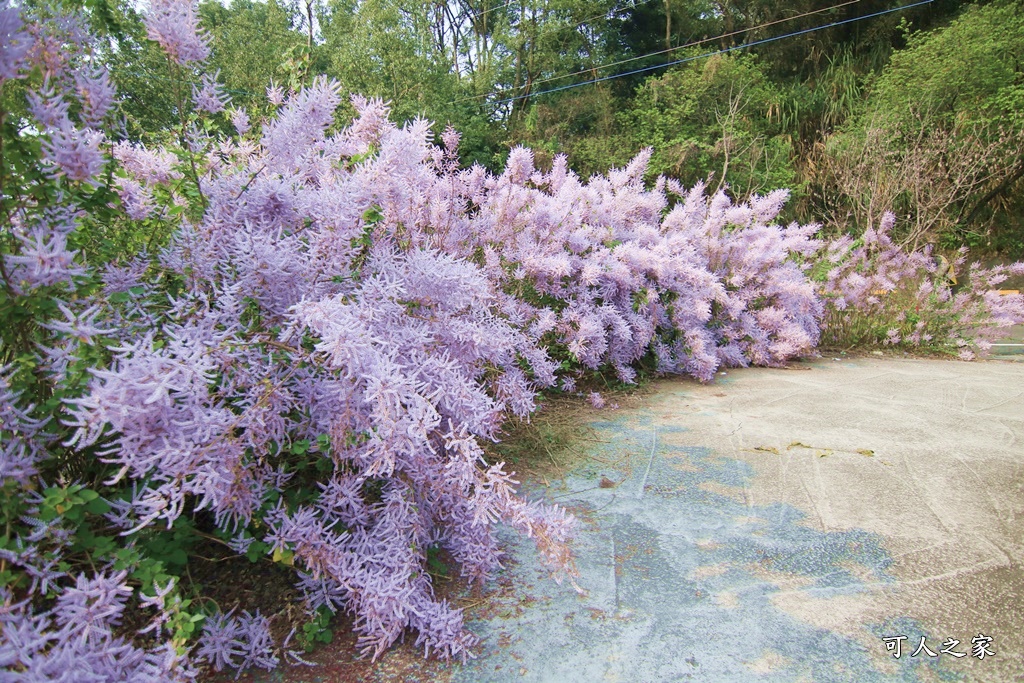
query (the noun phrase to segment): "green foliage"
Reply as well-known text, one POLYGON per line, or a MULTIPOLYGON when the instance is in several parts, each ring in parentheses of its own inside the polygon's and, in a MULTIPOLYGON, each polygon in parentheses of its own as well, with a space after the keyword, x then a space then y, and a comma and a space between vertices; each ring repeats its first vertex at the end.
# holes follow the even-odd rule
MULTIPOLYGON (((206 539, 189 516, 181 516, 168 528, 148 528, 125 538, 107 516, 117 504, 131 499, 133 492, 101 456, 109 440, 102 437, 93 447, 67 446, 75 429, 68 424, 70 407, 86 393, 94 372, 108 367, 113 356, 103 331, 71 335, 54 330, 51 323, 65 319, 63 303, 94 297, 129 320, 129 310, 147 291, 139 286, 103 298, 99 276, 104 265, 160 250, 183 215, 203 210, 197 169, 189 152, 180 152, 181 179, 152 188, 152 200, 164 210, 138 221, 126 217, 115 183, 124 175, 113 160, 111 145, 105 145, 106 167, 92 182, 72 181, 42 165, 42 138, 26 114, 26 89, 40 89, 44 74, 36 72, 24 79, 0 81, 0 265, 0 363, 11 391, 24 396, 33 419, 45 424, 41 430, 49 456, 35 463, 40 481, 52 483, 39 491, 26 490, 13 478, 0 484, 0 548, 24 552, 12 545, 34 535, 41 538, 36 546, 41 560, 57 571, 72 574, 108 566, 115 572, 125 572, 137 595, 162 596, 169 615, 166 627, 180 655, 199 632, 205 612, 194 604, 194 588, 188 575, 191 552, 206 539), (48 219, 48 211, 61 207, 71 208, 67 243, 76 264, 88 263, 93 268, 66 281, 33 287, 14 281, 5 259, 20 252, 16 229, 48 219), (57 350, 67 368, 57 373, 40 351, 57 350), (34 517, 46 525, 40 528, 25 521, 34 517)), ((122 96, 119 113, 126 116, 128 135, 151 140, 181 139, 187 130, 211 132, 221 123, 193 112, 190 93, 196 75, 174 66, 147 41, 139 17, 130 9, 102 1, 88 3, 89 18, 106 26, 112 49, 98 49, 87 60, 106 61, 122 96)), ((18 596, 26 590, 29 577, 6 560, 0 562, 0 583, 18 596)), ((160 310, 179 283, 167 276, 148 294, 160 310)), ((0 419, 0 437, 5 445, 24 436, 0 419)), ((70 54, 70 68, 81 68, 85 56, 70 54)), ((39 599, 45 604, 56 596, 51 589, 39 599)), ((71 103, 70 116, 77 119, 79 103, 71 103)))
POLYGON ((869 85, 867 102, 827 144, 817 159, 816 200, 812 209, 850 230, 859 230, 876 222, 883 211, 894 210, 901 219, 897 225, 904 243, 918 245, 929 242, 997 248, 1024 244, 1018 217, 1024 213, 1021 179, 1024 173, 1024 98, 1020 54, 1024 53, 1024 15, 1018 3, 999 2, 987 5, 971 5, 949 26, 933 31, 908 34, 906 49, 895 52, 890 62, 869 85))
POLYGON ((617 112, 624 104, 608 87, 599 86, 580 88, 544 97, 530 104, 522 121, 512 131, 513 138, 509 143, 525 144, 534 150, 536 162, 541 168, 547 166, 556 154, 566 154, 572 169, 584 178, 605 173, 611 168, 625 166, 639 149, 619 124, 617 112))
POLYGON ((920 125, 945 126, 968 119, 980 122, 1003 123, 1006 115, 1017 121, 1024 117, 1020 97, 1022 82, 1020 57, 1024 52, 1024 12, 1016 2, 998 2, 987 5, 969 5, 962 14, 947 27, 934 31, 908 34, 907 48, 895 53, 881 75, 873 84, 868 108, 871 113, 885 116, 887 125, 913 133, 920 125))
POLYGON ((167 139, 167 133, 178 121, 176 114, 176 104, 184 94, 175 82, 166 56, 158 45, 146 39, 146 31, 139 13, 126 6, 119 6, 119 17, 121 32, 116 48, 104 56, 120 98, 119 111, 125 117, 126 131, 131 138, 160 140, 167 139))
MULTIPOLYGON (((956 241, 993 237, 1024 252, 1024 231, 1005 229, 986 234, 962 226, 970 220, 1001 220, 1022 214, 1020 129, 1024 128, 1024 83, 1019 59, 1024 52, 1024 16, 1018 3, 969 6, 955 23, 936 32, 909 34, 906 46, 871 84, 867 106, 860 107, 870 63, 853 48, 837 47, 813 80, 782 79, 779 64, 754 55, 713 57, 676 68, 643 84, 630 104, 620 86, 589 86, 491 110, 481 94, 534 92, 564 83, 553 77, 612 61, 622 45, 661 45, 607 19, 610 2, 562 0, 544 8, 495 10, 472 26, 473 48, 434 41, 437 7, 382 0, 333 0, 320 15, 322 44, 308 45, 289 9, 277 1, 236 0, 228 7, 206 1, 200 11, 214 46, 212 61, 235 101, 257 116, 265 105, 264 89, 271 81, 293 89, 321 70, 341 78, 348 91, 391 100, 398 119, 423 115, 461 130, 463 160, 493 162, 500 146, 526 141, 548 156, 565 151, 583 177, 622 165, 642 146, 654 146, 651 173, 729 185, 734 196, 800 185, 794 140, 813 140, 840 130, 830 141, 831 162, 866 148, 877 155, 855 159, 848 172, 867 178, 903 179, 915 140, 932 140, 936 157, 919 156, 920 186, 941 186, 944 157, 964 156, 977 143, 991 146, 993 174, 938 209, 912 203, 906 185, 883 197, 876 184, 855 195, 847 185, 821 183, 820 202, 856 212, 854 201, 867 196, 879 210, 951 211, 943 237, 956 241)), ((56 301, 94 295, 101 285, 92 277, 22 294, 0 287, 0 365, 11 365, 11 388, 29 397, 53 442, 53 457, 42 464, 41 479, 54 484, 38 492, 38 518, 73 540, 65 550, 54 537, 39 547, 63 569, 109 565, 127 573, 137 592, 151 596, 165 591, 174 646, 183 653, 205 619, 189 578, 190 557, 205 544, 225 544, 229 538, 207 535, 201 519, 183 515, 168 528, 146 528, 126 540, 104 515, 133 495, 100 458, 105 442, 71 456, 66 406, 84 395, 92 370, 108 367, 112 355, 101 339, 83 340, 68 353, 69 370, 58 384, 47 374, 38 351, 58 338, 38 322, 61 317, 56 301)), ((69 243, 83 261, 100 265, 159 250, 184 215, 201 215, 204 202, 199 181, 205 170, 179 145, 180 180, 152 187, 154 203, 164 211, 138 221, 125 218, 113 185, 120 173, 114 163, 97 187, 50 177, 40 165, 40 139, 25 126, 24 82, 0 82, 0 203, 2 252, 15 253, 10 215, 26 206, 53 206, 58 195, 85 212, 69 243)), ((196 75, 175 66, 149 41, 135 11, 111 2, 89 0, 90 16, 107 27, 114 47, 96 56, 112 66, 131 140, 182 141, 193 131, 214 133, 228 124, 225 115, 199 116, 189 102, 196 75)), ((260 516, 279 503, 292 510, 315 496, 314 482, 333 469, 330 436, 279 444, 267 456, 273 465, 305 485, 267 494, 260 516)), ((883 344, 891 329, 906 337, 922 322, 942 331, 943 319, 928 320, 898 291, 886 298, 891 317, 838 315, 829 328, 836 344, 883 344)), ((557 466, 582 429, 576 415, 563 421, 539 419, 493 449, 512 463, 542 452, 557 466)), ((650 20, 674 45, 738 13, 732 4, 712 21, 692 7, 666 2, 650 20)), ((32 532, 23 520, 30 504, 13 479, 0 483, 0 550, 32 532)), ((260 515, 242 532, 248 561, 292 565, 296 551, 254 539, 260 515)), ((352 240, 355 272, 369 256, 384 212, 376 205, 362 215, 364 231, 352 240)), ((331 613, 322 608, 303 627, 298 642, 308 650, 332 639, 331 613)), ((538 292, 529 280, 509 280, 509 291, 531 303, 561 310, 567 302, 538 292)), ((437 546, 425 549, 428 571, 447 578, 449 570, 437 546)), ((579 366, 577 359, 551 336, 548 350, 564 369, 579 366)), ((110 307, 125 310, 146 291, 136 288, 107 297, 110 307)), ((0 585, 16 590, 28 578, 0 562, 0 585)), ((250 297, 241 316, 253 329, 264 324, 259 303, 250 297)), ((167 276, 148 297, 165 303, 179 283, 167 276)), ((633 294, 634 312, 649 304, 646 290, 633 294)), ((379 500, 381 481, 368 480, 365 493, 379 500)), ((347 447, 366 441, 368 432, 345 435, 347 447)), ((743 21, 752 20, 768 3, 753 3, 743 21)), ((805 179, 823 170, 802 164, 805 179)), ((0 423, 0 439, 12 438, 0 423)))
POLYGON ((303 647, 306 652, 312 652, 318 644, 327 644, 333 640, 333 630, 330 625, 334 614, 325 606, 320 606, 308 622, 303 625, 301 631, 296 636, 298 644, 303 647))
POLYGON ((428 571, 432 577, 446 580, 451 579, 450 570, 444 558, 443 549, 440 544, 433 544, 427 547, 426 558, 426 566, 428 571))
POLYGON ((450 61, 431 45, 426 4, 406 7, 392 0, 373 0, 357 3, 350 0, 335 0, 329 4, 320 25, 324 41, 320 49, 326 60, 325 69, 328 74, 338 79, 349 92, 369 97, 379 97, 391 102, 395 118, 402 120, 425 116, 440 122, 452 119, 451 103, 461 94, 457 78, 450 70, 450 61))
POLYGON ((791 131, 801 143, 808 144, 832 132, 846 121, 849 116, 861 110, 864 82, 870 72, 866 72, 850 49, 844 49, 831 56, 823 72, 809 81, 793 82, 783 86, 777 114, 781 128, 786 131, 791 131))
POLYGON ((168 606, 171 613, 167 626, 171 634, 171 641, 179 655, 184 655, 189 648, 188 643, 194 636, 198 636, 200 626, 206 615, 199 611, 189 611, 193 603, 193 599, 182 599, 180 595, 176 594, 171 599, 168 606))
POLYGON ((637 145, 654 147, 650 174, 663 174, 678 178, 686 185, 709 180, 711 189, 727 183, 735 197, 761 193, 782 187, 796 188, 797 180, 791 161, 791 143, 774 114, 779 110, 781 93, 768 79, 756 57, 721 55, 683 65, 645 83, 623 120, 628 123, 637 145))
POLYGON ((244 106, 251 111, 258 111, 265 107, 266 99, 265 90, 272 82, 297 90, 310 68, 310 53, 303 36, 295 30, 293 18, 287 8, 277 0, 262 1, 246 0, 235 0, 227 6, 214 0, 206 0, 200 7, 200 16, 204 27, 209 31, 213 48, 209 62, 211 71, 218 71, 235 106, 244 106))

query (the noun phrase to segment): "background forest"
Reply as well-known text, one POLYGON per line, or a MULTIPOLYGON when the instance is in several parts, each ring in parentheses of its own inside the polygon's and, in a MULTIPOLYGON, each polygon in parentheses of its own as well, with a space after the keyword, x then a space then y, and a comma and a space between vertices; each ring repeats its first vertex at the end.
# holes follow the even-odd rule
MULTIPOLYGON (((823 223, 831 231, 861 232, 891 208, 897 215, 896 237, 912 247, 935 241, 947 249, 962 245, 1015 257, 1024 253, 1024 232, 1020 228, 1024 166, 1024 12, 1018 2, 971 3, 943 0, 921 3, 880 0, 778 2, 774 0, 461 0, 413 3, 390 0, 236 0, 227 5, 208 0, 200 5, 201 22, 211 37, 212 63, 234 104, 259 113, 269 84, 295 89, 321 73, 339 80, 346 91, 386 99, 397 122, 421 116, 435 123, 437 134, 449 123, 462 133, 460 158, 497 170, 517 143, 531 147, 544 168, 557 153, 567 153, 571 168, 585 178, 625 164, 643 147, 654 147, 648 175, 669 174, 688 186, 704 180, 711 190, 727 185, 735 198, 784 187, 793 192, 786 217, 823 223)), ((176 123, 167 64, 133 12, 102 0, 92 5, 111 39, 112 74, 126 100, 131 134, 145 140, 176 123)))

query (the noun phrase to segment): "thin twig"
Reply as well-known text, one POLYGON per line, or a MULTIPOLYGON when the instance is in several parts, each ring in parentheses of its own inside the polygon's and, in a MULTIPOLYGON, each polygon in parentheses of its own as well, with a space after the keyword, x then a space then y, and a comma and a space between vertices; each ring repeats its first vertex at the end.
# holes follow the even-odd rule
POLYGON ((239 191, 233 200, 238 200, 245 191, 247 191, 256 178, 267 167, 264 165, 259 168, 242 187, 239 191))

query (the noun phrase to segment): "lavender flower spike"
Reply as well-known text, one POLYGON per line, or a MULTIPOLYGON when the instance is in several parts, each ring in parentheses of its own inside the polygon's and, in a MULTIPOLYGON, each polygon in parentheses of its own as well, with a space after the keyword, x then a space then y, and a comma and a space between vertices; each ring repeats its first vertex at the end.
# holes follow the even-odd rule
POLYGON ((26 56, 32 44, 31 35, 21 30, 23 24, 17 7, 11 6, 7 0, 3 0, 0 4, 0 83, 7 79, 16 78, 26 56))
POLYGON ((174 62, 182 66, 194 62, 206 61, 210 51, 207 35, 199 29, 199 20, 195 4, 192 0, 152 0, 149 11, 145 18, 148 37, 160 44, 174 62))
POLYGON ((202 76, 200 89, 193 87, 193 98, 196 108, 207 112, 211 114, 215 114, 224 110, 226 104, 230 101, 230 97, 223 90, 217 80, 220 72, 218 71, 212 75, 206 73, 202 76))

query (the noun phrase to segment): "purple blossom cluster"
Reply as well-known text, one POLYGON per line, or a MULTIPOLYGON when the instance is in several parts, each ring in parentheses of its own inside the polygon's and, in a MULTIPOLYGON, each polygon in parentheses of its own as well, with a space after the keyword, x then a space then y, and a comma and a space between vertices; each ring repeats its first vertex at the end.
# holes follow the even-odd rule
MULTIPOLYGON (((532 537, 556 576, 574 574, 566 545, 574 523, 561 510, 515 497, 513 480, 501 465, 487 465, 478 439, 495 439, 506 414, 529 415, 537 389, 555 384, 559 370, 548 349, 565 349, 580 370, 612 366, 626 382, 634 378, 632 365, 653 347, 666 371, 687 371, 708 380, 720 364, 777 363, 814 347, 818 299, 793 257, 814 252, 813 227, 770 225, 786 195, 778 194, 735 207, 722 193, 712 198, 663 183, 648 191, 641 181, 646 157, 620 172, 584 184, 559 161, 549 175, 537 172, 527 151, 517 150, 501 176, 457 168, 457 136, 449 130, 436 148, 425 120, 395 127, 380 101, 353 100, 358 115, 350 127, 331 133, 339 88, 322 79, 284 101, 276 119, 264 126, 260 142, 198 140, 196 151, 204 155, 206 211, 199 223, 184 223, 159 262, 188 283, 163 316, 159 349, 152 334, 131 333, 109 370, 97 370, 89 395, 75 403, 76 447, 108 443, 99 455, 118 470, 114 477, 147 482, 110 518, 129 534, 154 523, 172 524, 192 500, 196 510, 211 510, 221 528, 239 531, 239 550, 253 543, 252 520, 259 518, 269 553, 292 557, 309 609, 351 610, 363 650, 376 657, 411 627, 426 651, 465 658, 475 642, 450 604, 435 600, 425 562, 428 547, 445 547, 468 578, 481 580, 501 565, 493 524, 506 523, 532 537), (330 459, 314 503, 266 507, 269 494, 287 487, 294 474, 280 453, 290 442, 320 442, 326 436, 318 457, 330 459), (259 323, 246 322, 246 307, 258 310, 259 323), (669 191, 682 200, 669 212, 669 191)), ((130 175, 140 186, 154 183, 147 152, 121 147, 130 175)), ((232 646, 211 655, 222 665, 234 661, 232 646)))
MULTIPOLYGON (((543 347, 569 357, 582 371, 610 367, 625 383, 634 381, 636 361, 652 352, 660 372, 683 372, 708 381, 719 366, 776 365, 812 350, 817 340, 821 305, 801 265, 820 247, 812 237, 818 226, 772 224, 788 194, 782 191, 735 205, 723 191, 709 198, 701 185, 685 192, 675 181, 661 179, 650 189, 642 180, 650 152, 646 150, 627 167, 584 183, 568 170, 565 158, 557 158, 548 174, 535 170, 531 151, 517 147, 501 176, 490 176, 478 167, 446 173, 427 203, 431 212, 418 219, 432 223, 423 241, 468 258, 476 257, 486 275, 501 290, 501 309, 543 347)), ((396 225, 411 223, 404 207, 385 204, 385 217, 396 225)))
MULTIPOLYGON (((158 682, 195 680, 196 668, 169 640, 147 647, 135 643, 120 627, 135 590, 128 582, 128 571, 68 572, 60 554, 74 542, 72 531, 58 521, 45 522, 38 519, 40 499, 29 496, 30 503, 23 518, 25 533, 14 538, 0 550, 0 560, 9 576, 28 578, 26 584, 16 580, 0 587, 0 681, 145 681, 158 682), (48 601, 50 607, 40 609, 48 601)), ((143 596, 142 608, 158 610, 153 622, 162 624, 170 618, 171 609, 160 601, 143 596)), ((30 419, 7 414, 3 424, 4 432, 19 424, 31 427, 30 419)), ((5 465, 2 475, 18 477, 5 465)))
MULTIPOLYGON (((536 389, 554 382, 556 364, 500 310, 496 288, 474 264, 422 242, 423 223, 390 235, 383 204, 419 211, 422 192, 433 193, 438 180, 426 121, 397 129, 379 102, 359 101, 360 117, 346 130, 330 133, 339 99, 337 85, 321 79, 289 98, 255 143, 193 135, 189 139, 206 205, 201 221, 185 221, 155 263, 145 257, 102 268, 103 293, 64 301, 52 286, 91 274, 74 251, 44 257, 81 225, 75 209, 25 211, 22 247, 4 260, 25 296, 54 296, 61 316, 39 322, 50 338, 39 359, 54 383, 66 382, 89 349, 103 349, 109 361, 91 368, 82 394, 62 399, 61 441, 55 442, 9 382, 4 384, 4 478, 22 485, 28 521, 42 513, 37 468, 57 447, 86 453, 104 463, 108 510, 95 521, 128 544, 151 530, 170 529, 184 516, 208 514, 241 552, 258 539, 294 566, 309 608, 352 611, 363 650, 377 657, 409 628, 428 654, 465 658, 477 639, 463 627, 461 611, 435 596, 425 565, 428 548, 445 547, 467 577, 481 581, 501 565, 493 526, 503 522, 532 537, 557 578, 574 572, 567 544, 575 522, 558 508, 520 500, 503 465, 486 463, 479 439, 496 439, 506 414, 529 415, 536 389), (280 494, 303 486, 318 494, 302 505, 286 504, 280 494), (324 463, 313 483, 298 461, 307 452, 324 463), (185 285, 170 294, 156 283, 177 276, 185 285)), ((90 585, 100 592, 83 602, 85 574, 46 573, 70 546, 33 537, 28 527, 12 541, 47 561, 17 565, 35 581, 5 595, 4 631, 31 633, 3 658, 5 669, 42 678, 84 652, 93 652, 68 676, 90 675, 101 681, 192 677, 196 666, 272 667, 279 661, 267 618, 248 613, 209 615, 195 646, 173 629, 181 599, 167 597, 171 584, 142 585, 108 565, 90 585), (128 605, 157 611, 136 647, 120 621, 128 605)), ((174 151, 118 143, 113 150, 121 169, 115 182, 127 219, 167 214, 183 176, 174 151)), ((67 120, 68 101, 49 85, 32 98, 33 113, 48 130, 67 120)), ((73 171, 56 156, 61 138, 51 135, 53 150, 45 150, 72 180, 73 171)))
POLYGON ((269 670, 275 668, 279 663, 279 659, 274 653, 273 639, 271 635, 269 619, 257 611, 253 614, 244 610, 240 616, 233 616, 233 612, 216 614, 205 620, 203 627, 203 638, 196 653, 197 658, 208 662, 215 671, 221 671, 226 667, 241 670, 255 666, 269 670))
MULTIPOLYGON (((499 566, 501 553, 493 537, 494 523, 504 522, 532 536, 554 572, 573 573, 566 545, 573 523, 561 510, 520 500, 503 466, 486 464, 478 438, 494 439, 507 412, 526 416, 533 408, 534 391, 555 381, 555 363, 500 311, 496 288, 476 265, 430 246, 420 225, 393 234, 385 222, 383 204, 412 207, 439 182, 424 122, 400 129, 389 123, 380 102, 356 102, 362 114, 350 128, 328 135, 338 101, 336 85, 320 80, 285 103, 277 119, 264 129, 261 147, 229 142, 216 146, 218 165, 202 181, 209 206, 201 223, 185 224, 160 259, 163 268, 187 278, 187 288, 162 316, 159 346, 141 309, 118 320, 124 339, 109 370, 95 370, 90 393, 75 403, 76 448, 107 444, 97 453, 117 471, 111 480, 146 481, 109 518, 128 535, 152 524, 172 524, 192 501, 194 510, 212 510, 219 526, 242 533, 236 545, 242 550, 258 516, 271 553, 290 553, 310 609, 352 610, 363 650, 377 656, 410 627, 427 652, 466 657, 476 639, 462 627, 461 612, 436 599, 425 566, 427 548, 446 547, 468 578, 483 579, 499 566), (316 456, 330 461, 312 505, 265 507, 270 493, 286 488, 293 474, 281 450, 298 441, 325 443, 316 456), (363 156, 373 147, 379 148, 378 157, 351 166, 328 161, 363 156), (259 309, 260 325, 244 323, 246 306, 259 309)), ((120 148, 137 170, 128 175, 141 185, 155 181, 139 150, 120 148)), ((111 286, 129 275, 122 269, 109 271, 111 286)), ((227 645, 216 662, 236 661, 227 645)), ((221 643, 233 641, 211 626, 221 643)))
MULTIPOLYGON (((79 224, 81 215, 64 197, 78 183, 93 187, 105 162, 101 147, 105 137, 101 127, 114 103, 114 93, 106 68, 84 65, 93 47, 93 39, 84 28, 84 20, 79 14, 55 13, 43 15, 43 8, 26 17, 5 1, 0 7, 0 83, 8 79, 22 79, 35 69, 42 74, 42 83, 28 89, 26 107, 32 118, 31 125, 39 135, 42 150, 39 167, 56 180, 56 200, 47 206, 38 207, 32 202, 16 202, 5 231, 17 242, 19 248, 1 256, 11 290, 18 293, 71 281, 85 272, 75 260, 76 251, 69 249, 69 237, 79 224)), ((4 188, 10 196, 20 188, 4 188)))
POLYGON ((10 4, 9 0, 3 0, 0 4, 0 84, 4 80, 18 77, 32 44, 31 34, 24 30, 24 22, 17 7, 10 4))
POLYGON ((148 37, 157 42, 174 62, 181 66, 204 62, 210 53, 208 38, 200 28, 197 4, 194 0, 151 0, 149 10, 144 17, 148 37))
MULTIPOLYGON (((55 339, 44 356, 51 376, 66 374, 86 347, 105 348, 109 363, 92 368, 82 396, 64 399, 64 447, 92 454, 108 467, 105 483, 112 493, 103 523, 127 542, 152 529, 170 529, 185 515, 209 514, 239 553, 260 541, 269 556, 289 559, 311 614, 322 608, 352 612, 362 651, 376 658, 409 628, 427 653, 465 659, 476 643, 457 608, 435 597, 426 561, 429 548, 444 548, 469 580, 483 580, 502 565, 494 525, 504 523, 531 537, 556 580, 575 575, 568 543, 576 523, 561 508, 521 499, 504 465, 486 462, 480 440, 495 440, 507 415, 529 416, 537 390, 557 385, 569 390, 584 371, 610 367, 625 381, 633 381, 636 361, 653 351, 663 372, 687 372, 708 380, 720 364, 775 364, 814 347, 818 303, 793 257, 813 251, 812 227, 773 225, 783 193, 734 206, 723 193, 711 198, 663 180, 651 190, 642 183, 646 154, 621 171, 583 183, 560 158, 548 174, 536 170, 528 150, 515 149, 503 174, 458 167, 458 135, 449 129, 436 147, 426 120, 395 126, 382 102, 354 98, 357 117, 346 129, 334 130, 338 84, 320 79, 281 101, 277 116, 243 139, 188 135, 205 209, 198 221, 184 219, 157 259, 104 267, 102 294, 61 303, 61 317, 42 324, 55 339), (313 491, 300 505, 281 495, 302 487, 313 491), (320 462, 313 482, 301 454, 320 462), (183 283, 171 293, 156 284, 169 278, 183 283)), ((170 631, 175 608, 170 584, 139 595, 139 608, 158 611, 144 631, 164 644, 145 649, 124 641, 126 666, 166 666, 185 677, 203 662, 215 668, 276 665, 267 619, 254 614, 210 614, 192 651, 170 631)), ((41 618, 42 593, 29 590, 6 617, 14 630, 35 624, 34 655, 9 660, 18 671, 35 672, 37 659, 60 655, 68 619, 92 624, 81 648, 127 636, 117 628, 133 585, 107 567, 102 595, 84 605, 71 600, 84 578, 43 575, 57 595, 41 618)), ((116 183, 128 219, 168 214, 183 176, 175 152, 117 143, 113 155, 121 168, 116 183)), ((200 59, 199 39, 180 3, 155 6, 149 27, 180 62, 200 59)), ((4 475, 29 483, 49 444, 20 447, 4 460, 4 475)), ((32 100, 37 119, 55 125, 67 116, 64 100, 47 90, 32 100)), ((31 439, 34 422, 15 391, 5 392, 6 412, 21 420, 11 434, 31 439)), ((209 80, 196 93, 197 105, 213 113, 223 105, 209 80)), ((26 245, 8 264, 25 273, 43 263, 26 245)), ((53 161, 70 178, 95 174, 95 168, 59 161, 53 136, 53 161)), ((49 221, 50 235, 67 235, 77 226, 73 212, 49 221)), ((51 270, 66 279, 80 267, 71 253, 51 270)), ((36 287, 53 284, 57 276, 33 271, 36 287)), ((247 116, 235 113, 236 128, 249 131, 247 116)), ((98 84, 89 105, 106 97, 98 84)))
POLYGON ((0 588, 0 626, 4 637, 0 641, 0 676, 5 681, 130 681, 157 683, 194 680, 197 670, 168 643, 152 648, 139 647, 114 631, 133 588, 126 585, 126 572, 113 575, 98 574, 90 578, 80 573, 74 584, 63 589, 53 609, 40 613, 33 610, 30 599, 19 600, 6 588, 0 588))
POLYGON ((213 74, 202 74, 199 88, 193 86, 193 99, 196 109, 211 114, 216 114, 224 110, 226 104, 230 101, 230 97, 223 90, 217 80, 219 76, 219 71, 213 74))
MULTIPOLYGON (((90 61, 94 40, 86 27, 86 19, 80 14, 59 12, 49 15, 39 14, 31 17, 25 31, 13 31, 10 37, 14 45, 6 48, 8 65, 0 65, 0 73, 9 72, 8 78, 19 78, 27 74, 25 69, 17 70, 16 66, 39 65, 45 79, 40 90, 29 93, 29 109, 42 134, 43 162, 55 176, 62 176, 71 181, 93 184, 104 162, 101 146, 105 139, 102 127, 108 113, 114 104, 115 92, 106 68, 96 66, 90 61), (72 117, 69 112, 73 103, 78 105, 79 113, 72 117)), ((5 7, 0 13, 16 18, 16 10, 5 7)), ((8 19, 12 29, 18 22, 8 19)))
POLYGON ((833 240, 823 249, 820 259, 823 277, 818 289, 826 307, 822 342, 832 347, 879 345, 910 348, 925 347, 956 352, 961 359, 969 360, 987 352, 995 340, 1006 334, 1007 328, 1024 322, 1024 295, 1017 293, 1000 293, 997 288, 1009 277, 1024 275, 1024 263, 984 267, 975 262, 965 268, 966 248, 950 262, 934 254, 932 245, 909 253, 895 244, 890 235, 895 222, 894 214, 887 213, 877 228, 868 230, 856 244, 849 236, 833 240))

